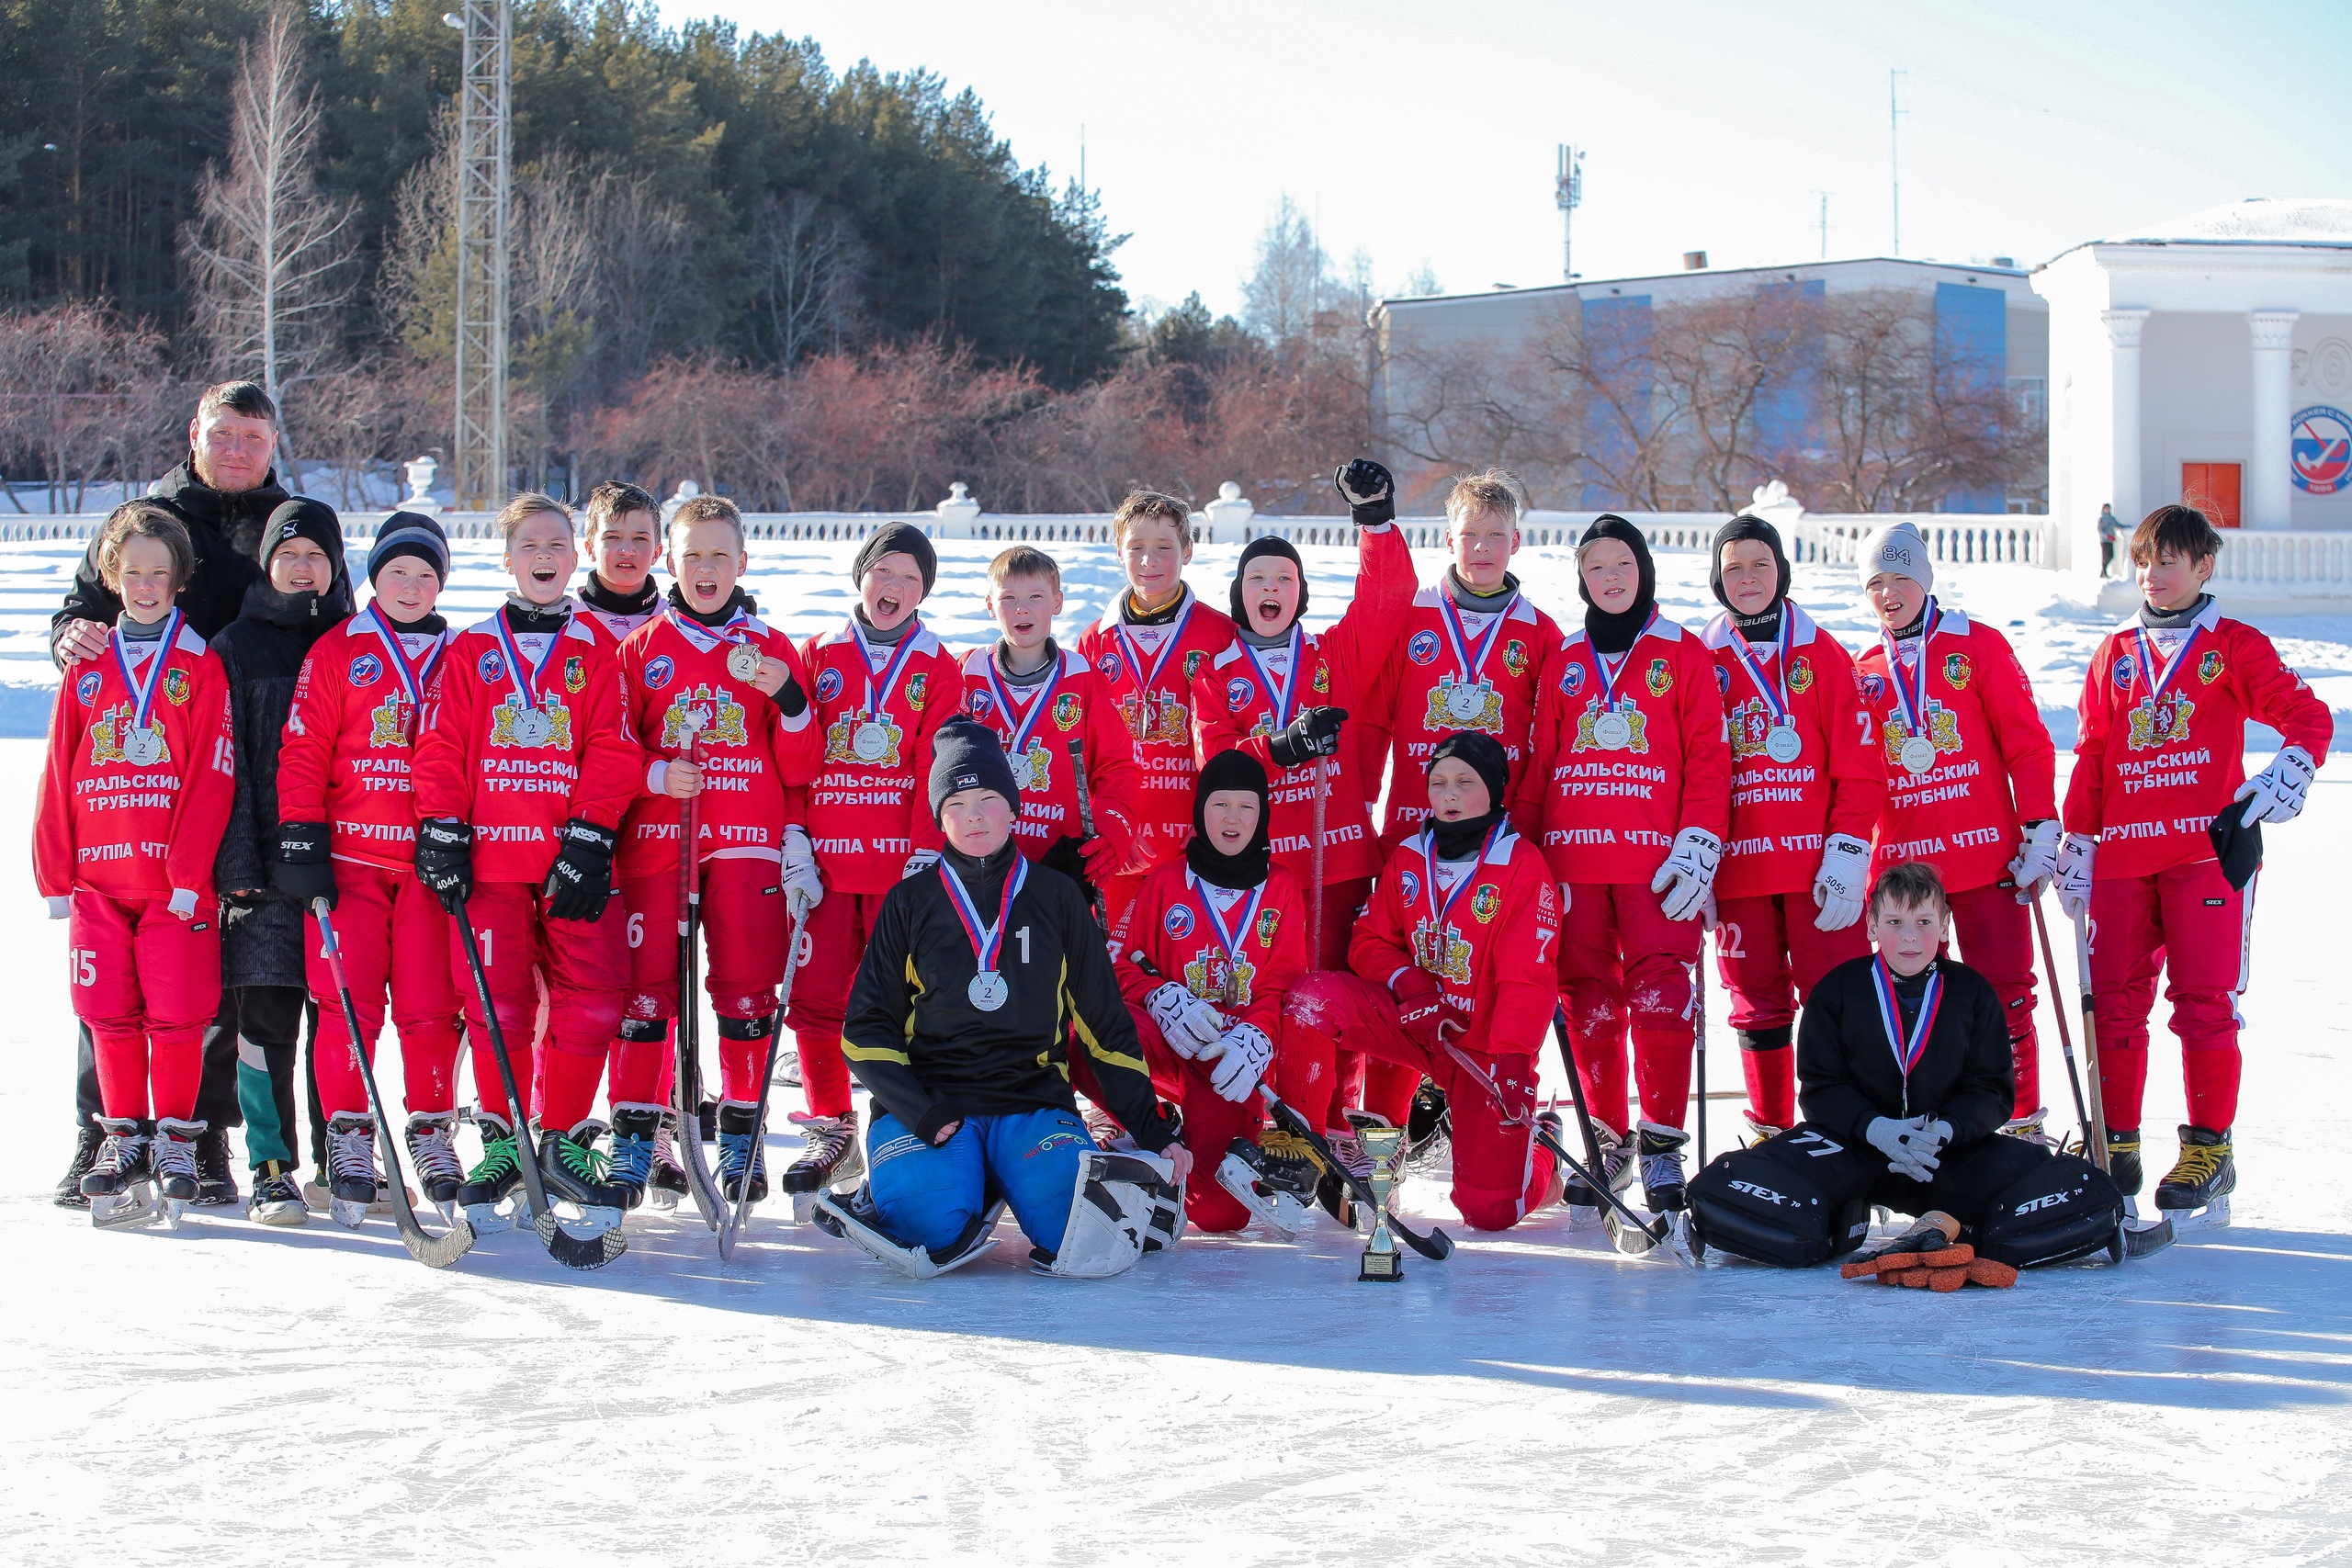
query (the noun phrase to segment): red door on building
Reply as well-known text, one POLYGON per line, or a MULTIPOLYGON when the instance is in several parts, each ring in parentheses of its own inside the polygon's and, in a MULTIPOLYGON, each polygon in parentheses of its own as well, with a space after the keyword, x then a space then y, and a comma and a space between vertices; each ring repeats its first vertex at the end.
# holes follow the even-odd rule
POLYGON ((2202 510, 2219 527, 2234 529, 2240 526, 2242 465, 2235 463, 2184 462, 2181 467, 2181 491, 2184 503, 2202 510))

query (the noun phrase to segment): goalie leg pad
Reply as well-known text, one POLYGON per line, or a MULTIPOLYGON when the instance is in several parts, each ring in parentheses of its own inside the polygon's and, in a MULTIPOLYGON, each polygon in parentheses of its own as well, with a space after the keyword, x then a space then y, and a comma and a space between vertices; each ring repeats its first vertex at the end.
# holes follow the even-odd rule
POLYGON ((867 1188, 850 1195, 820 1194, 813 1205, 813 1223, 828 1233, 843 1239, 910 1279, 929 1280, 964 1266, 989 1249, 996 1223, 1006 1206, 1000 1197, 969 1222, 956 1240, 942 1247, 929 1247, 899 1242, 884 1229, 867 1188))
POLYGON ((1156 1156, 1094 1151, 1084 1156, 1077 1174, 1068 1220, 1057 1247, 1033 1247, 1032 1267, 1038 1273, 1068 1278, 1107 1278, 1126 1271, 1146 1253, 1170 1247, 1182 1230, 1182 1194, 1170 1162, 1156 1156))

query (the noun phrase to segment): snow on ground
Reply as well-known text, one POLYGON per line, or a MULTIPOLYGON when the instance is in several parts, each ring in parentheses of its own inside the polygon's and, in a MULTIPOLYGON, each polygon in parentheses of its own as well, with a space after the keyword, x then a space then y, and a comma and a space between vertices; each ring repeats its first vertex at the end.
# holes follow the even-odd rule
MULTIPOLYGON (((1197 1238, 1106 1283, 1034 1279, 1008 1222, 990 1258, 922 1286, 763 1209, 732 1264, 693 1220, 632 1219, 630 1252, 599 1273, 564 1271, 526 1235, 492 1235, 446 1274, 413 1264, 384 1223, 279 1232, 200 1211, 182 1234, 102 1235, 47 1201, 67 1147, 72 1051, 62 926, 46 922, 27 882, 0 905, 0 943, 20 955, 0 1047, 20 1068, 0 1085, 0 1240, 17 1279, 0 1337, 0 1508, 7 1561, 320 1562, 758 1559, 796 1562, 1253 1563, 1408 1559, 1428 1564, 1551 1563, 1598 1552, 1626 1562, 2104 1563, 2150 1561, 2341 1562, 2351 1531, 2352 1201, 2333 1176, 2352 1130, 2352 1027, 2330 984, 2342 963, 2333 927, 2352 818, 2352 774, 2324 771, 2304 820, 2277 832, 2260 895, 2236 1223, 2122 1269, 2093 1262, 2028 1275, 2015 1291, 1932 1297, 1717 1260, 1702 1275, 1621 1257, 1555 1210, 1499 1238, 1467 1234, 1433 1181, 1408 1183, 1403 1206, 1461 1241, 1446 1264, 1409 1258, 1399 1287, 1356 1284, 1356 1241, 1325 1224, 1300 1240, 1197 1238)), ((2018 615, 2045 709, 2061 711, 2104 618, 1988 573, 1951 594, 1977 613, 2018 615)), ((846 613, 846 546, 759 561, 754 587, 808 631, 846 613)), ((2342 716, 2352 704, 2352 627, 2313 620, 2298 660, 2342 716)), ((0 832, 27 841, 39 743, 0 739, 0 832)), ((952 639, 979 632, 967 603, 987 551, 948 548, 937 625, 952 639)), ((2159 1048, 2145 1125, 2159 1172, 2181 1107, 2177 1054, 2159 1048)), ((1108 553, 1069 550, 1070 632, 1111 593, 1108 553)), ((1668 605, 1695 621, 1706 592, 1694 558, 1662 558, 1668 605)), ((1537 558, 1525 575, 1548 604, 1574 604, 1566 566, 1537 558)), ((2071 1115, 2047 1005, 2043 1081, 2058 1123, 2071 1115)), ((34 609, 11 576, 0 602, 15 655, 34 609)), ((1712 1082, 1737 1082, 1716 987, 1712 1082)), ((1317 554, 1317 608, 1338 608, 1346 579, 1317 554)), ((1203 550, 1193 580, 1221 584, 1234 552, 1203 550)), ((1805 571, 1801 596, 1826 607, 1838 583, 1805 571)), ((1711 1117, 1716 1147, 1737 1109, 1724 1100, 1711 1117)))

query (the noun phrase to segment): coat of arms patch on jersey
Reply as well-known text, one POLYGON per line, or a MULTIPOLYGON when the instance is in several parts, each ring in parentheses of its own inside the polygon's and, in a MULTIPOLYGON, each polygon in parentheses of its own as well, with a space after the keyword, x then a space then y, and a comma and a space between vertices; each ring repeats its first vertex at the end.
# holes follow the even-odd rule
POLYGON ((119 703, 104 712, 89 728, 92 766, 124 762, 136 767, 153 767, 167 762, 172 759, 162 724, 156 721, 142 730, 134 722, 130 703, 119 703))
POLYGON ((1469 986, 1471 948, 1453 924, 1447 923, 1442 932, 1433 931, 1428 916, 1421 917, 1410 936, 1416 963, 1427 972, 1462 986, 1469 986))
POLYGON ((1062 693, 1056 696, 1052 711, 1052 717, 1057 728, 1066 732, 1073 728, 1080 719, 1080 710, 1077 695, 1072 693, 1062 693))
POLYGON ((664 712, 661 748, 665 751, 684 751, 692 741, 686 716, 691 713, 699 719, 702 731, 711 744, 746 745, 748 739, 745 711, 741 704, 706 682, 678 693, 664 712))
POLYGON ((1645 679, 1647 689, 1655 695, 1665 695, 1673 687, 1673 675, 1668 661, 1663 658, 1654 658, 1649 664, 1645 679))
POLYGON ((2209 649, 2201 656, 2198 672, 2201 683, 2209 685, 2220 677, 2224 668, 2223 657, 2220 649, 2209 649))
POLYGON ((2188 740, 2190 735, 2189 722, 2197 705, 2177 692, 2168 693, 2160 703, 2144 696, 2130 712, 2127 747, 2131 750, 2149 750, 2188 740))
POLYGON ((1965 654, 1954 652, 1947 654, 1943 666, 1943 675, 1947 683, 1955 691, 1965 690, 1973 675, 1971 661, 1965 654))
POLYGON ((1471 903, 1472 913, 1481 924, 1490 924, 1499 908, 1499 891, 1493 884, 1482 884, 1474 892, 1471 903))
POLYGON ((401 692, 388 693, 385 701, 370 711, 371 728, 368 745, 370 749, 395 748, 405 749, 409 746, 407 707, 401 692))
POLYGON ((1810 689, 1814 680, 1814 672, 1809 660, 1800 657, 1793 661, 1789 673, 1788 689, 1793 694, 1802 694, 1810 689))
MULTIPOLYGON (((1930 702, 1928 718, 1928 735, 1939 756, 1959 753, 1963 744, 1955 711, 1930 702)), ((1897 711, 1887 716, 1882 732, 1885 760, 1891 771, 1900 767, 1903 749, 1912 733, 1897 711)))
POLYGON ((571 714, 556 694, 546 694, 539 707, 523 707, 511 694, 492 710, 493 724, 489 744, 494 747, 512 747, 526 750, 548 748, 567 751, 572 749, 571 714))
POLYGON ((1033 736, 1024 750, 1012 753, 1007 757, 1016 787, 1023 795, 1041 795, 1049 790, 1052 752, 1042 739, 1033 736))

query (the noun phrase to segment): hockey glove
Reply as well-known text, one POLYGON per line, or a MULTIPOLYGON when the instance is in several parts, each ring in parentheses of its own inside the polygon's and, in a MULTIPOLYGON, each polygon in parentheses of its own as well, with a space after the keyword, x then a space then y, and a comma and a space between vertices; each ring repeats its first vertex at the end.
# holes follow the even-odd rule
POLYGON ((1204 1060, 1215 1060, 1210 1081, 1216 1095, 1238 1105, 1250 1100, 1273 1055, 1273 1043, 1261 1029, 1249 1023, 1237 1024, 1224 1034, 1211 1052, 1204 1054, 1204 1060))
POLYGON ((198 909, 198 895, 193 889, 174 889, 167 903, 167 911, 183 921, 191 920, 198 909))
POLYGON ((928 871, 937 863, 940 857, 936 850, 919 850, 910 854, 902 872, 902 880, 928 871))
POLYGON ((2070 833, 2064 838, 2052 879, 2061 909, 2071 919, 2079 919, 2087 912, 2091 901, 2098 840, 2096 836, 2070 833))
POLYGON ((2016 902, 2029 905, 2056 870, 2063 834, 2062 826, 2056 819, 2043 818, 2023 824, 2024 832, 2018 853, 2007 867, 2016 886, 2016 902))
POLYGON ((1091 877, 1098 883, 1118 873, 1130 863, 1138 831, 1125 808, 1114 802, 1099 799, 1093 802, 1092 816, 1097 836, 1085 841, 1080 850, 1091 877))
POLYGON ((617 841, 616 833, 582 818, 571 818, 559 832, 560 852, 542 889, 550 901, 549 912, 554 919, 592 923, 602 917, 612 892, 612 863, 617 841))
POLYGON ((454 915, 459 905, 469 898, 472 888, 470 852, 471 826, 458 818, 425 818, 419 820, 414 858, 419 880, 436 896, 446 910, 454 915))
POLYGON ((1335 487, 1350 505, 1351 522, 1360 528, 1387 524, 1396 517, 1394 479, 1389 470, 1375 461, 1359 457, 1335 471, 1335 487))
POLYGON ((1224 1019, 1210 1003, 1193 995, 1185 986, 1170 981, 1155 987, 1146 998, 1146 1010, 1159 1030, 1170 1049, 1186 1059, 1203 1059, 1204 1053, 1217 1043, 1228 1028, 1224 1019))
POLYGON ((1346 710, 1332 706, 1317 706, 1301 713, 1284 730, 1270 739, 1269 754, 1278 768, 1290 769, 1337 752, 1341 723, 1349 716, 1346 710))
POLYGON ((1930 1179, 1938 1165, 1938 1152, 1941 1145, 1927 1131, 1927 1117, 1921 1116, 1902 1120, 1880 1117, 1872 1119, 1864 1129, 1867 1140, 1886 1158, 1892 1170, 1923 1184, 1930 1179))
POLYGON ((812 846, 803 828, 796 824, 785 828, 782 865, 782 881, 788 907, 795 916, 803 916, 823 898, 824 887, 815 862, 812 846))
POLYGON ((1698 914, 1708 895, 1719 863, 1721 845, 1716 836, 1698 828, 1685 828, 1679 832, 1667 857, 1650 884, 1651 892, 1662 894, 1661 908, 1670 920, 1689 920, 1698 914))
POLYGON ((1434 1054, 1442 1045, 1442 1004, 1439 987, 1419 968, 1409 968, 1400 975, 1393 987, 1398 1006, 1398 1024, 1408 1040, 1420 1049, 1434 1054))
POLYGON ((2281 823, 2292 820, 2304 807, 2308 788, 2316 769, 2309 754, 2301 746, 2290 745, 2280 750, 2270 764, 2242 785, 2233 799, 2250 801, 2242 820, 2250 825, 2265 821, 2281 823))
POLYGON ((1862 915, 1868 892, 1870 854, 1868 843, 1850 835, 1833 833, 1826 840, 1823 858, 1813 886, 1813 897, 1821 912, 1815 922, 1820 931, 1840 931, 1854 924, 1862 915))
POLYGON ((324 897, 332 909, 337 902, 337 886, 330 858, 330 829, 326 823, 281 822, 277 842, 268 865, 268 877, 272 888, 306 910, 315 898, 324 897))

